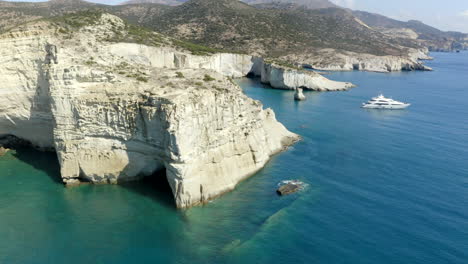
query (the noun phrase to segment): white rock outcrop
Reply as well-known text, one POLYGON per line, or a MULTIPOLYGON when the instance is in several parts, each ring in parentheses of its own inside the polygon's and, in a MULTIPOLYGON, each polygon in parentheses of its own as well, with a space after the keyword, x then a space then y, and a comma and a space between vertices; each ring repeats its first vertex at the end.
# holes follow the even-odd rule
POLYGON ((205 202, 225 192, 233 189, 238 182, 262 168, 273 154, 277 153, 297 140, 297 136, 289 131, 277 121, 272 110, 263 110, 260 103, 245 96, 239 87, 226 80, 224 76, 209 71, 199 70, 184 70, 180 71, 185 77, 179 80, 171 80, 172 86, 162 87, 158 82, 158 77, 162 72, 166 76, 176 76, 176 70, 150 71, 148 84, 131 85, 126 82, 119 83, 99 82, 81 83, 75 79, 64 78, 64 73, 67 68, 61 68, 60 63, 54 67, 51 82, 52 112, 56 122, 54 130, 55 145, 61 165, 61 173, 65 182, 73 184, 85 179, 97 183, 113 183, 135 179, 165 168, 167 178, 172 189, 178 207, 186 207, 205 202), (209 74, 216 80, 214 84, 197 84, 199 76, 209 74), (68 85, 64 80, 71 81, 68 85))
POLYGON ((133 63, 159 68, 207 69, 216 71, 226 76, 236 78, 246 76, 253 68, 257 58, 247 55, 242 54, 220 53, 204 56, 200 56, 192 55, 186 52, 180 51, 171 47, 154 47, 130 43, 115 43, 109 45, 109 52, 115 56, 120 56, 133 63))
POLYGON ((266 62, 261 58, 248 55, 240 54, 220 53, 208 56, 196 56, 185 53, 169 48, 151 47, 130 43, 116 43, 109 46, 110 53, 116 56, 121 56, 133 63, 154 67, 163 68, 176 68, 209 69, 233 78, 242 77, 250 74, 261 77, 262 82, 268 84, 273 88, 295 90, 298 86, 308 90, 321 91, 335 91, 346 90, 355 86, 347 82, 339 82, 330 80, 315 72, 278 65, 274 63, 266 62))
POLYGON ((322 49, 318 54, 314 54, 297 56, 288 56, 284 59, 296 61, 301 64, 306 65, 318 70, 333 71, 350 71, 354 70, 387 73, 385 72, 408 71, 413 71, 417 70, 424 71, 431 71, 432 69, 418 60, 427 59, 432 59, 422 50, 417 50, 415 49, 403 56, 380 56, 368 54, 340 51, 340 52, 333 49, 322 49))
POLYGON ((263 63, 261 70, 261 82, 268 84, 273 88, 284 89, 289 89, 293 90, 299 88, 317 91, 342 91, 354 87, 353 83, 345 82, 339 82, 330 80, 315 72, 306 70, 299 70, 277 65, 273 63, 263 63))
POLYGON ((131 180, 150 175, 159 170, 165 170, 177 205, 181 208, 203 203, 235 187, 237 183, 263 167, 271 156, 298 140, 298 136, 290 132, 276 120, 275 115, 271 109, 264 110, 261 103, 247 97, 242 90, 225 76, 238 76, 247 74, 254 63, 247 56, 220 54, 200 58, 169 47, 157 48, 134 44, 115 44, 103 42, 99 38, 110 36, 109 20, 113 26, 123 23, 117 17, 103 15, 97 25, 82 28, 69 38, 61 38, 47 21, 25 26, 19 30, 0 35, 0 76, 2 80, 0 87, 0 135, 12 135, 29 141, 36 146, 57 151, 63 181, 68 184, 76 184, 84 180, 96 183, 115 183, 131 180), (233 61, 224 66, 224 61, 233 61))
POLYGON ((303 89, 301 88, 297 88, 294 95, 294 99, 297 101, 301 101, 306 100, 306 98, 304 94, 303 93, 303 89))

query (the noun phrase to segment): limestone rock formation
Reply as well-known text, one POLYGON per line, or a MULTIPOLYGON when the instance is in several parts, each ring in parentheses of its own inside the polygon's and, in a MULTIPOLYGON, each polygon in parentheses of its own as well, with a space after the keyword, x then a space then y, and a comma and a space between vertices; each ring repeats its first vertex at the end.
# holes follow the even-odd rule
POLYGON ((297 88, 295 92, 294 99, 297 101, 301 101, 306 100, 306 98, 304 94, 303 93, 303 89, 301 88, 297 88))
POLYGON ((84 180, 96 183, 115 183, 137 179, 164 169, 178 207, 187 207, 205 202, 235 187, 237 183, 263 167, 271 156, 298 140, 298 136, 290 132, 276 120, 274 112, 270 109, 264 110, 260 102, 249 98, 227 76, 242 76, 250 71, 253 64, 251 58, 238 55, 220 54, 209 56, 196 56, 163 42, 160 47, 105 41, 126 34, 123 21, 112 15, 103 14, 90 24, 75 28, 72 34, 58 24, 48 21, 40 21, 0 35, 0 75, 3 81, 0 90, 0 135, 12 135, 30 142, 36 147, 57 151, 62 179, 67 184, 76 184, 84 180))
POLYGON ((118 55, 128 60, 132 63, 137 63, 151 67, 166 68, 189 68, 213 70, 226 76, 235 78, 250 75, 261 77, 262 82, 268 84, 273 88, 286 89, 295 90, 298 86, 308 90, 323 91, 331 91, 346 90, 355 86, 347 82, 339 82, 330 80, 317 73, 301 69, 296 69, 285 66, 278 65, 273 62, 267 62, 262 58, 243 54, 217 53, 212 55, 198 56, 181 52, 171 48, 151 47, 139 45, 132 43, 116 43, 109 47, 111 53, 116 56, 118 55))
POLYGON ((281 89, 289 89, 293 90, 299 88, 303 88, 308 90, 321 91, 342 91, 354 87, 353 83, 345 82, 339 82, 330 80, 315 72, 311 71, 293 69, 289 67, 279 66, 273 63, 263 63, 261 66, 261 74, 260 74, 262 83, 269 84, 271 87, 281 89))
POLYGON ((375 72, 415 71, 413 70, 430 71, 433 70, 418 60, 424 60, 431 59, 426 52, 428 50, 413 50, 406 56, 378 56, 370 54, 366 54, 350 52, 339 51, 332 49, 324 49, 320 51, 320 55, 313 55, 315 54, 296 56, 288 56, 287 60, 294 60, 305 65, 318 70, 335 71, 350 71, 355 70, 375 72))

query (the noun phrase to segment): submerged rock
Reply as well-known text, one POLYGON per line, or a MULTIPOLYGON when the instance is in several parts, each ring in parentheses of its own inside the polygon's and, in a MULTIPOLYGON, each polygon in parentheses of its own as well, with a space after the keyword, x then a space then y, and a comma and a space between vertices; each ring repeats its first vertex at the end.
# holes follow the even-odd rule
POLYGON ((284 181, 277 190, 277 193, 282 196, 291 194, 299 191, 303 189, 305 185, 303 182, 299 181, 284 181))
POLYGON ((306 98, 304 94, 303 93, 303 89, 301 88, 297 88, 295 92, 294 98, 297 102, 298 101, 306 100, 306 98))

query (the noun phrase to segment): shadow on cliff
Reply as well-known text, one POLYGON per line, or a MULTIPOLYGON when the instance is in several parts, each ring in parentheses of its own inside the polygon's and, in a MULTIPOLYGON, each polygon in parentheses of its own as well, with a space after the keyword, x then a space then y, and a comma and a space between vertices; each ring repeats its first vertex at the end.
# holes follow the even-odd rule
POLYGON ((45 172, 55 183, 59 184, 63 184, 60 174, 60 168, 57 156, 54 152, 49 152, 41 151, 37 150, 32 147, 20 146, 15 148, 13 155, 16 158, 32 166, 36 169, 45 172))
POLYGON ((135 182, 130 182, 121 184, 121 186, 140 195, 150 198, 168 208, 172 209, 177 210, 175 201, 172 192, 171 188, 167 180, 165 169, 160 171, 156 172, 150 176, 144 178, 139 181, 135 182))

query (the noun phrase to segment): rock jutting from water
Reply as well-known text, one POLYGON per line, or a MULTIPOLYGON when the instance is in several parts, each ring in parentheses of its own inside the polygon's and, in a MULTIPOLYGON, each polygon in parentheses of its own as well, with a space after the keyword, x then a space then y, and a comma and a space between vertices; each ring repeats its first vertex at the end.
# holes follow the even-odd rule
POLYGON ((258 74, 261 78, 261 82, 269 85, 274 88, 281 89, 288 89, 293 90, 300 88, 316 91, 344 91, 356 86, 351 83, 334 81, 330 80, 315 72, 303 69, 295 69, 290 67, 277 65, 278 64, 272 63, 262 62, 260 66, 260 74, 258 74))
POLYGON ((294 95, 294 99, 297 101, 301 101, 306 100, 306 98, 304 94, 303 93, 303 89, 301 88, 297 88, 294 95))
POLYGON ((9 150, 10 149, 6 148, 0 146, 0 157, 5 155, 9 150))
POLYGON ((287 181, 283 181, 280 185, 276 192, 280 195, 283 196, 292 194, 297 192, 303 189, 305 185, 303 182, 295 180, 291 180, 287 181))

